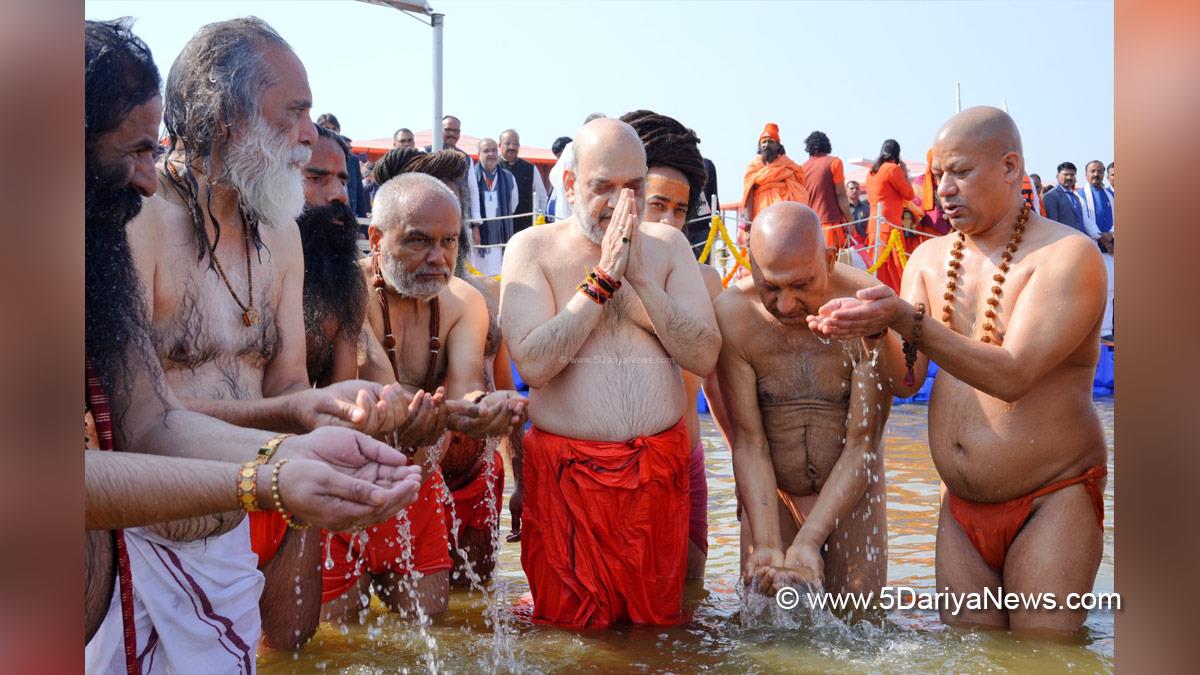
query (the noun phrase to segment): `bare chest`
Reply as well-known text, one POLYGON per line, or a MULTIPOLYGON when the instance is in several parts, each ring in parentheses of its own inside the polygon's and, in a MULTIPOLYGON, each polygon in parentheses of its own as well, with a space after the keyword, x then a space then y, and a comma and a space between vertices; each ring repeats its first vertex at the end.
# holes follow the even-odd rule
POLYGON ((844 344, 836 340, 825 344, 803 327, 789 327, 762 321, 755 324, 754 329, 743 332, 748 343, 744 350, 757 377, 756 388, 760 404, 765 405, 797 400, 820 400, 843 406, 848 400, 854 356, 844 344))
POLYGON ((930 302, 925 319, 943 322, 960 334, 977 339, 982 338, 986 332, 1003 340, 1019 296, 1033 274, 1033 263, 1017 259, 1004 270, 999 259, 993 260, 979 252, 966 250, 953 278, 948 275, 950 256, 944 256, 940 266, 923 274, 923 279, 930 302))
POLYGON ((278 275, 270 263, 270 256, 265 250, 261 259, 252 253, 248 270, 245 258, 231 255, 221 262, 225 277, 209 264, 209 257, 197 262, 195 245, 174 251, 157 265, 154 280, 152 333, 164 370, 195 370, 211 364, 262 371, 279 351, 280 339, 276 321, 281 292, 278 275))
POLYGON ((401 300, 389 295, 385 297, 389 307, 386 320, 379 304, 379 293, 372 289, 372 304, 368 314, 371 327, 375 336, 385 348, 398 382, 411 386, 426 388, 428 384, 438 385, 444 381, 448 364, 446 345, 448 333, 448 323, 443 302, 439 304, 439 311, 435 321, 430 303, 401 300), (394 355, 388 348, 389 342, 394 346, 394 355))

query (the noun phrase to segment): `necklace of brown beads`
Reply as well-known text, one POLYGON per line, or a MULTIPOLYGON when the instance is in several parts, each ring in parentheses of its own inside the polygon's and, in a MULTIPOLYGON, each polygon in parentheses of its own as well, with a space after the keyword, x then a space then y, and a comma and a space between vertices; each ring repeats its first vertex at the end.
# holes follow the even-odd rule
MULTIPOLYGON (((237 294, 217 257, 215 247, 211 242, 208 246, 209 252, 218 274, 235 302, 242 311, 241 317, 245 327, 252 327, 259 321, 260 315, 254 304, 250 232, 251 220, 243 210, 241 214, 244 222, 243 233, 244 246, 246 258, 247 292, 247 300, 244 304, 237 294)), ((173 163, 169 160, 166 164, 167 169, 175 181, 174 185, 181 198, 187 203, 187 198, 179 186, 183 182, 173 163)))
MULTIPOLYGON (((995 321, 999 307, 1002 287, 1021 239, 1031 212, 1029 205, 1025 205, 1020 212, 1011 238, 1001 256, 1001 261, 998 266, 999 270, 992 278, 995 284, 991 287, 991 294, 986 301, 988 306, 984 314, 983 334, 980 338, 982 342, 1001 344, 1002 340, 996 330, 995 321)), ((957 238, 952 247, 948 263, 946 291, 943 296, 945 301, 941 319, 946 326, 950 328, 952 313, 952 303, 955 298, 955 290, 961 278, 963 251, 965 244, 965 235, 961 232, 956 232, 957 238)))

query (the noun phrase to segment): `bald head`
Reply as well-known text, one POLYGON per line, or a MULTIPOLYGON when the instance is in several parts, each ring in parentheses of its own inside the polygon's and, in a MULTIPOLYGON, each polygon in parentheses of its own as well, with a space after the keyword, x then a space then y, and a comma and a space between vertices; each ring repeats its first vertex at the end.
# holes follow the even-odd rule
POLYGON ((572 145, 574 156, 573 166, 566 169, 563 176, 564 188, 574 212, 574 221, 588 240, 599 245, 622 190, 631 189, 639 220, 644 212, 645 188, 647 170, 644 146, 634 129, 629 124, 612 118, 600 118, 587 123, 581 128, 572 145))
POLYGON ((932 159, 930 170, 937 181, 937 196, 943 212, 954 228, 968 235, 980 234, 999 224, 1014 220, 1023 203, 1020 192, 1024 175, 1024 164, 1020 135, 1012 118, 1002 110, 992 107, 980 106, 966 109, 950 118, 937 132, 931 152, 932 159))
POLYGON ((966 142, 995 151, 999 154, 1014 152, 1020 155, 1023 151, 1019 132, 1014 121, 1007 113, 1000 109, 988 106, 976 106, 961 111, 945 122, 935 136, 935 144, 954 144, 966 142))
POLYGON ((432 176, 420 173, 403 173, 389 180, 381 186, 374 199, 371 226, 383 234, 399 225, 404 226, 415 220, 417 215, 431 210, 441 215, 445 213, 453 214, 456 228, 460 206, 458 199, 454 194, 443 182, 432 176))
POLYGON ((815 254, 823 256, 825 248, 820 219, 810 207, 796 202, 778 202, 763 210, 753 221, 750 237, 750 246, 758 263, 770 267, 793 258, 807 260, 815 254))
POLYGON ((826 250, 819 217, 810 207, 796 202, 779 202, 765 209, 754 219, 750 237, 752 277, 764 306, 779 321, 787 325, 798 325, 825 302, 831 274, 835 264, 836 250, 826 250))
POLYGON ((645 154, 644 147, 636 131, 628 124, 617 119, 601 117, 587 123, 579 130, 573 144, 574 159, 576 168, 582 168, 584 164, 582 157, 598 152, 616 154, 629 153, 639 155, 643 169, 645 168, 645 154))

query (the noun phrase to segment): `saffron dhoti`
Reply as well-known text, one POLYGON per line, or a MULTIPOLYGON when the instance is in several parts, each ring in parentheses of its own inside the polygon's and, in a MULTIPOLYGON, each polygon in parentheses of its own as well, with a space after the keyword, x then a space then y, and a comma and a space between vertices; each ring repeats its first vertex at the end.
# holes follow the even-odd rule
POLYGON ((533 621, 573 627, 605 627, 621 619, 643 624, 673 624, 682 621, 682 596, 687 554, 690 482, 688 470, 690 450, 686 425, 683 420, 657 435, 616 442, 577 440, 531 428, 524 441, 524 501, 521 558, 534 601, 533 621))
POLYGON ((322 567, 322 603, 327 603, 341 596, 354 587, 363 574, 379 575, 388 572, 403 576, 411 575, 414 569, 426 576, 450 569, 452 565, 444 516, 445 486, 440 472, 435 469, 419 490, 417 500, 406 509, 410 523, 411 541, 404 541, 399 534, 399 523, 396 517, 366 528, 367 540, 364 546, 358 536, 347 533, 334 533, 328 540, 328 549, 324 554, 333 567, 322 567), (405 560, 406 551, 411 555, 411 567, 405 560))

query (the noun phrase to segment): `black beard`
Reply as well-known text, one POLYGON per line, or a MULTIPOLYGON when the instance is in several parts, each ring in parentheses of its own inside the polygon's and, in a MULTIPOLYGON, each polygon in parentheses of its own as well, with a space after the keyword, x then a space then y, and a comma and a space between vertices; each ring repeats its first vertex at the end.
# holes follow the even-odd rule
POLYGON ((780 152, 777 150, 772 150, 765 147, 762 152, 762 156, 764 163, 771 163, 779 156, 780 152))
POLYGON ((336 204, 320 207, 307 207, 297 220, 302 239, 305 266, 304 285, 304 313, 306 333, 324 340, 323 324, 331 314, 337 321, 337 333, 344 338, 356 339, 363 318, 366 295, 366 285, 357 264, 360 255, 357 244, 358 225, 354 214, 347 204, 336 204))
POLYGON ((140 361, 133 356, 139 352, 142 358, 155 358, 149 343, 148 325, 140 283, 124 227, 140 210, 143 198, 131 185, 121 188, 113 188, 122 179, 113 171, 88 158, 86 166, 85 229, 85 353, 109 398, 116 423, 127 406, 133 380, 132 365, 140 361))

